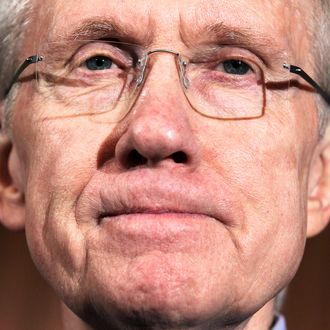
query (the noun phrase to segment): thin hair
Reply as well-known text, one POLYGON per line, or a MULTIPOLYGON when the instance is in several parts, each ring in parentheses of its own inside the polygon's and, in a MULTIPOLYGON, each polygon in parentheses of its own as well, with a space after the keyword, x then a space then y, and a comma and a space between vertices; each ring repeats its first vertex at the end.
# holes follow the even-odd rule
POLYGON ((2 116, 2 127, 5 127, 9 120, 10 111, 9 110, 13 98, 13 94, 6 98, 5 92, 8 86, 8 84, 12 78, 18 65, 20 60, 19 56, 23 42, 23 40, 31 14, 32 2, 31 0, 1 0, 0 3, 0 102, 4 102, 5 108, 5 112, 2 116))
MULTIPOLYGON (((330 0, 318 0, 319 3, 318 10, 315 11, 315 15, 314 19, 315 23, 314 36, 314 51, 313 51, 316 74, 322 88, 330 94, 330 22, 330 0)), ((320 136, 322 137, 324 134, 329 121, 330 115, 330 106, 324 102, 322 98, 318 96, 317 101, 319 112, 319 118, 320 136)))

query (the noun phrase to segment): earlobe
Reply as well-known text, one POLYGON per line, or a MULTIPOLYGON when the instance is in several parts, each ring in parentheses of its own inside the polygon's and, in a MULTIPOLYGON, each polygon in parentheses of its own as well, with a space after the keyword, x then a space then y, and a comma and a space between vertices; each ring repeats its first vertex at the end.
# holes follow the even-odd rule
MULTIPOLYGON (((25 219, 25 215, 24 194, 19 189, 16 185, 12 177, 9 164, 10 162, 10 158, 13 152, 12 143, 2 129, 0 129, 0 223, 6 227, 13 230, 18 230, 24 228, 25 219)), ((1 103, 0 108, 1 110, 1 103)))
POLYGON ((311 171, 311 175, 314 179, 312 183, 312 189, 309 194, 308 199, 308 212, 307 233, 307 237, 311 237, 316 235, 319 233, 328 225, 330 217, 330 142, 329 142, 323 146, 316 159, 312 167, 311 171))

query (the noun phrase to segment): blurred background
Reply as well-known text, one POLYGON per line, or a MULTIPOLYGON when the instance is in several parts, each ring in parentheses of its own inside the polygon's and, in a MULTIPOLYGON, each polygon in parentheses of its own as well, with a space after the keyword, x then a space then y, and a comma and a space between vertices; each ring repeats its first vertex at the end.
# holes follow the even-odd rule
MULTIPOLYGON (((53 293, 37 272, 29 256, 23 232, 10 232, 0 226, 0 329, 7 330, 60 330, 60 305, 53 293)), ((330 226, 322 234, 307 241, 305 255, 299 270, 289 289, 283 311, 286 317, 289 330, 330 330, 330 226)))

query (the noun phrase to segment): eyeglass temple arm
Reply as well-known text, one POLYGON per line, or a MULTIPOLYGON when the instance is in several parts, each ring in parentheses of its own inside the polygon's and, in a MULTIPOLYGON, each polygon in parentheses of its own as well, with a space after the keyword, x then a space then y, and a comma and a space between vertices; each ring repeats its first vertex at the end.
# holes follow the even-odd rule
POLYGON ((5 92, 5 96, 7 96, 13 85, 14 85, 18 78, 25 69, 30 65, 38 62, 43 60, 43 57, 38 55, 34 55, 29 57, 20 65, 20 66, 15 73, 8 87, 5 92))
POLYGON ((283 65, 284 68, 289 70, 290 72, 298 75, 302 78, 312 86, 313 86, 318 93, 322 96, 329 106, 330 104, 330 95, 319 86, 304 70, 297 66, 286 64, 283 65))

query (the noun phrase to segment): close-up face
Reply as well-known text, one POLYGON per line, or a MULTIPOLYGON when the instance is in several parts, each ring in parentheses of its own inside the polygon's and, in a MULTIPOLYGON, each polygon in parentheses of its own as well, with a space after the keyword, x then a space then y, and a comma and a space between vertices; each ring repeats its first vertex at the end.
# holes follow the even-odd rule
POLYGON ((12 144, 9 171, 20 192, 24 195, 25 227, 29 249, 38 268, 65 303, 75 312, 94 326, 115 329, 125 324, 178 327, 214 328, 244 322, 277 294, 294 276, 303 254, 307 224, 307 198, 310 192, 310 169, 318 139, 318 120, 313 91, 300 85, 283 67, 284 63, 298 64, 312 72, 309 38, 303 39, 311 10, 298 6, 298 1, 198 0, 189 1, 97 0, 65 1, 56 0, 43 3, 32 22, 21 55, 23 59, 38 52, 45 58, 25 71, 12 112, 10 125, 12 144), (120 102, 115 103, 114 91, 127 72, 136 72, 145 63, 143 81, 140 85, 132 77, 120 102), (174 51, 149 53, 147 64, 143 61, 145 53, 157 49, 174 51))

